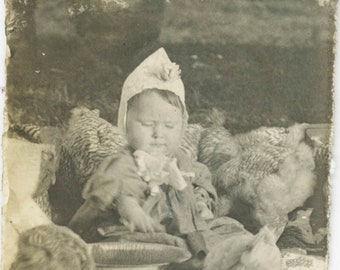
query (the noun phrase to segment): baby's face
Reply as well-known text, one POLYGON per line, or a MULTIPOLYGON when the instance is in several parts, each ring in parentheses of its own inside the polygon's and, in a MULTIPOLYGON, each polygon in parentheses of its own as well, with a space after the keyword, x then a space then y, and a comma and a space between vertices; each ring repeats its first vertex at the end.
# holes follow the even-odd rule
POLYGON ((152 155, 164 155, 171 156, 179 148, 182 138, 183 122, 181 109, 170 104, 156 93, 150 93, 141 96, 129 109, 127 114, 126 127, 127 139, 130 146, 136 150, 142 150, 152 155))

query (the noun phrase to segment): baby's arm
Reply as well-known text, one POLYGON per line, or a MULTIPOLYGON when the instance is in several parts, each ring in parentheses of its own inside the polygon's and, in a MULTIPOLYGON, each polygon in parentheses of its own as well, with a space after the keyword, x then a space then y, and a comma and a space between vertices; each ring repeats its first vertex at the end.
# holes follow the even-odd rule
POLYGON ((136 171, 133 159, 128 152, 123 152, 115 156, 104 159, 96 172, 88 181, 83 190, 82 196, 85 200, 84 204, 80 208, 73 217, 68 226, 78 233, 86 232, 90 227, 96 223, 98 219, 110 209, 116 210, 123 218, 126 224, 130 224, 130 229, 142 231, 148 231, 159 230, 150 220, 152 219, 141 209, 139 204, 144 198, 144 191, 147 186, 138 176, 136 171))
MULTIPOLYGON (((195 177, 192 183, 195 188, 194 191, 197 203, 201 205, 202 210, 207 211, 205 210, 210 209, 213 213, 215 209, 215 202, 217 198, 216 190, 212 184, 212 178, 211 174, 209 170, 204 164, 197 162, 196 161, 193 165, 195 173, 195 177), (206 207, 202 204, 205 203, 206 207)), ((210 218, 212 216, 206 212, 210 218)))
POLYGON ((169 174, 168 178, 169 180, 169 184, 175 188, 176 190, 183 191, 187 186, 187 184, 182 174, 177 165, 177 161, 178 160, 174 159, 170 161, 165 168, 165 169, 169 174))
POLYGON ((110 157, 103 160, 97 170, 90 178, 87 182, 83 190, 82 195, 85 201, 81 207, 76 212, 68 224, 68 227, 84 237, 88 234, 100 219, 104 216, 108 209, 110 209, 115 201, 120 195, 122 188, 122 182, 120 178, 116 178, 113 170, 114 166, 112 165, 120 158, 116 156, 110 157))

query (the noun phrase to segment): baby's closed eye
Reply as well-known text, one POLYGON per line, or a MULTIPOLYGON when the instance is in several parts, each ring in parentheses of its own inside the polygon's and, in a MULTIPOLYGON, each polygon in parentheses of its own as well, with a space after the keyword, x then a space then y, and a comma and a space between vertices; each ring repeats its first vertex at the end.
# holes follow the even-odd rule
POLYGON ((165 122, 165 127, 170 128, 174 128, 176 125, 176 123, 172 122, 165 122))
POLYGON ((150 121, 140 121, 140 124, 145 127, 152 127, 154 124, 154 122, 150 121))

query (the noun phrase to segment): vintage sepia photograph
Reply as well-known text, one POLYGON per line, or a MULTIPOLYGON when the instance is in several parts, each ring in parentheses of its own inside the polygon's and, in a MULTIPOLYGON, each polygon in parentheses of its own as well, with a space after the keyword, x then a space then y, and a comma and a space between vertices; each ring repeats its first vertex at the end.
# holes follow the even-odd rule
POLYGON ((9 270, 262 270, 327 270, 329 262, 330 221, 330 177, 333 139, 334 107, 334 73, 337 0, 104 0, 5 0, 6 68, 5 112, 2 145, 3 149, 2 270, 9 270))

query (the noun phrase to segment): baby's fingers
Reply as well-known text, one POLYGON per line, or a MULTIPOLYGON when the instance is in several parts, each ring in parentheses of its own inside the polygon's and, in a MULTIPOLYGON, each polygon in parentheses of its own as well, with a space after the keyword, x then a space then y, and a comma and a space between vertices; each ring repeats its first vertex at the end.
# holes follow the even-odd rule
POLYGON ((147 221, 145 225, 146 225, 146 231, 144 232, 155 232, 154 227, 151 221, 147 221))
POLYGON ((162 225, 154 221, 152 222, 153 224, 153 228, 155 232, 165 232, 165 227, 162 225))
POLYGON ((143 216, 140 216, 138 220, 131 221, 129 225, 130 232, 138 231, 141 232, 145 232, 143 233, 150 231, 150 226, 148 224, 147 218, 143 216))
POLYGON ((144 232, 152 232, 150 233, 157 232, 161 232, 165 230, 161 225, 156 222, 151 218, 147 216, 142 223, 142 228, 140 229, 144 232))
POLYGON ((143 232, 155 232, 154 224, 152 223, 154 223, 152 219, 148 216, 145 216, 145 219, 143 221, 143 232))

